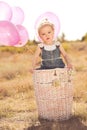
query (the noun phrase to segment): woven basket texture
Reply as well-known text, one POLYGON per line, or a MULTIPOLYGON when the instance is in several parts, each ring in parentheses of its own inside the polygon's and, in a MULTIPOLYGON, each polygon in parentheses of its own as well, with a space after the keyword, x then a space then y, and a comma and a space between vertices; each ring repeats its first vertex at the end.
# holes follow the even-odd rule
POLYGON ((34 73, 34 85, 36 101, 37 105, 39 118, 51 120, 65 120, 69 119, 72 115, 72 111, 73 97, 73 81, 72 70, 68 70, 67 68, 59 68, 55 69, 41 70, 35 70, 34 73))

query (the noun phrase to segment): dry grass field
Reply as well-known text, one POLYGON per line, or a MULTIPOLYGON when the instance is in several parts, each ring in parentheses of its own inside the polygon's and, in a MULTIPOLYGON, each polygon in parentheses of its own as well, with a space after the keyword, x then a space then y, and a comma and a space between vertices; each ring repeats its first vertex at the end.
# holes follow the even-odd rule
POLYGON ((32 45, 28 47, 26 51, 22 52, 19 53, 14 51, 14 53, 9 51, 0 51, 0 130, 86 130, 87 128, 87 77, 87 43, 83 42, 73 42, 71 43, 63 43, 63 45, 72 61, 72 63, 74 67, 74 96, 73 100, 74 100, 73 104, 74 114, 74 118, 70 119, 69 121, 65 121, 60 123, 47 122, 43 122, 41 126, 40 122, 38 120, 38 116, 36 103, 34 93, 33 80, 32 75, 29 71, 29 70, 32 66, 31 61, 32 63, 34 51, 36 46, 32 45))

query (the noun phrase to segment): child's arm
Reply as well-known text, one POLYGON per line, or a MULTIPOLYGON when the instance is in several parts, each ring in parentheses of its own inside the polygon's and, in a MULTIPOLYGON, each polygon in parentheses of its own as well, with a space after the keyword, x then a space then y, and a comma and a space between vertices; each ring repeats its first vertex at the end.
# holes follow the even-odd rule
POLYGON ((67 54, 61 44, 59 47, 60 51, 64 58, 68 68, 72 68, 72 65, 70 60, 67 54))
POLYGON ((39 46, 38 46, 35 52, 34 57, 32 60, 34 61, 32 63, 33 71, 36 67, 36 65, 41 52, 41 50, 39 46))

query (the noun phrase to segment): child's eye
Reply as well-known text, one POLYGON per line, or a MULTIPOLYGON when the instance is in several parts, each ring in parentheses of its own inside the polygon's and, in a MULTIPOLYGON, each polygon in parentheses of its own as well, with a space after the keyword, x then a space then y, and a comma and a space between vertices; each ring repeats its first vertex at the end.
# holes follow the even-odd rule
POLYGON ((43 33, 42 35, 44 36, 46 34, 43 33))

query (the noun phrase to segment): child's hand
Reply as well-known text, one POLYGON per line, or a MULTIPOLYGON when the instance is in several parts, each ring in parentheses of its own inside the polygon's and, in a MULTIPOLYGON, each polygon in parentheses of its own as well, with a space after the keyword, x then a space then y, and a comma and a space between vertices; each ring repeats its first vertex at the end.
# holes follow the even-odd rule
POLYGON ((29 69, 29 72, 32 73, 34 72, 34 69, 29 69))
POLYGON ((70 64, 67 64, 67 68, 69 69, 73 69, 73 68, 72 64, 68 63, 70 64))

